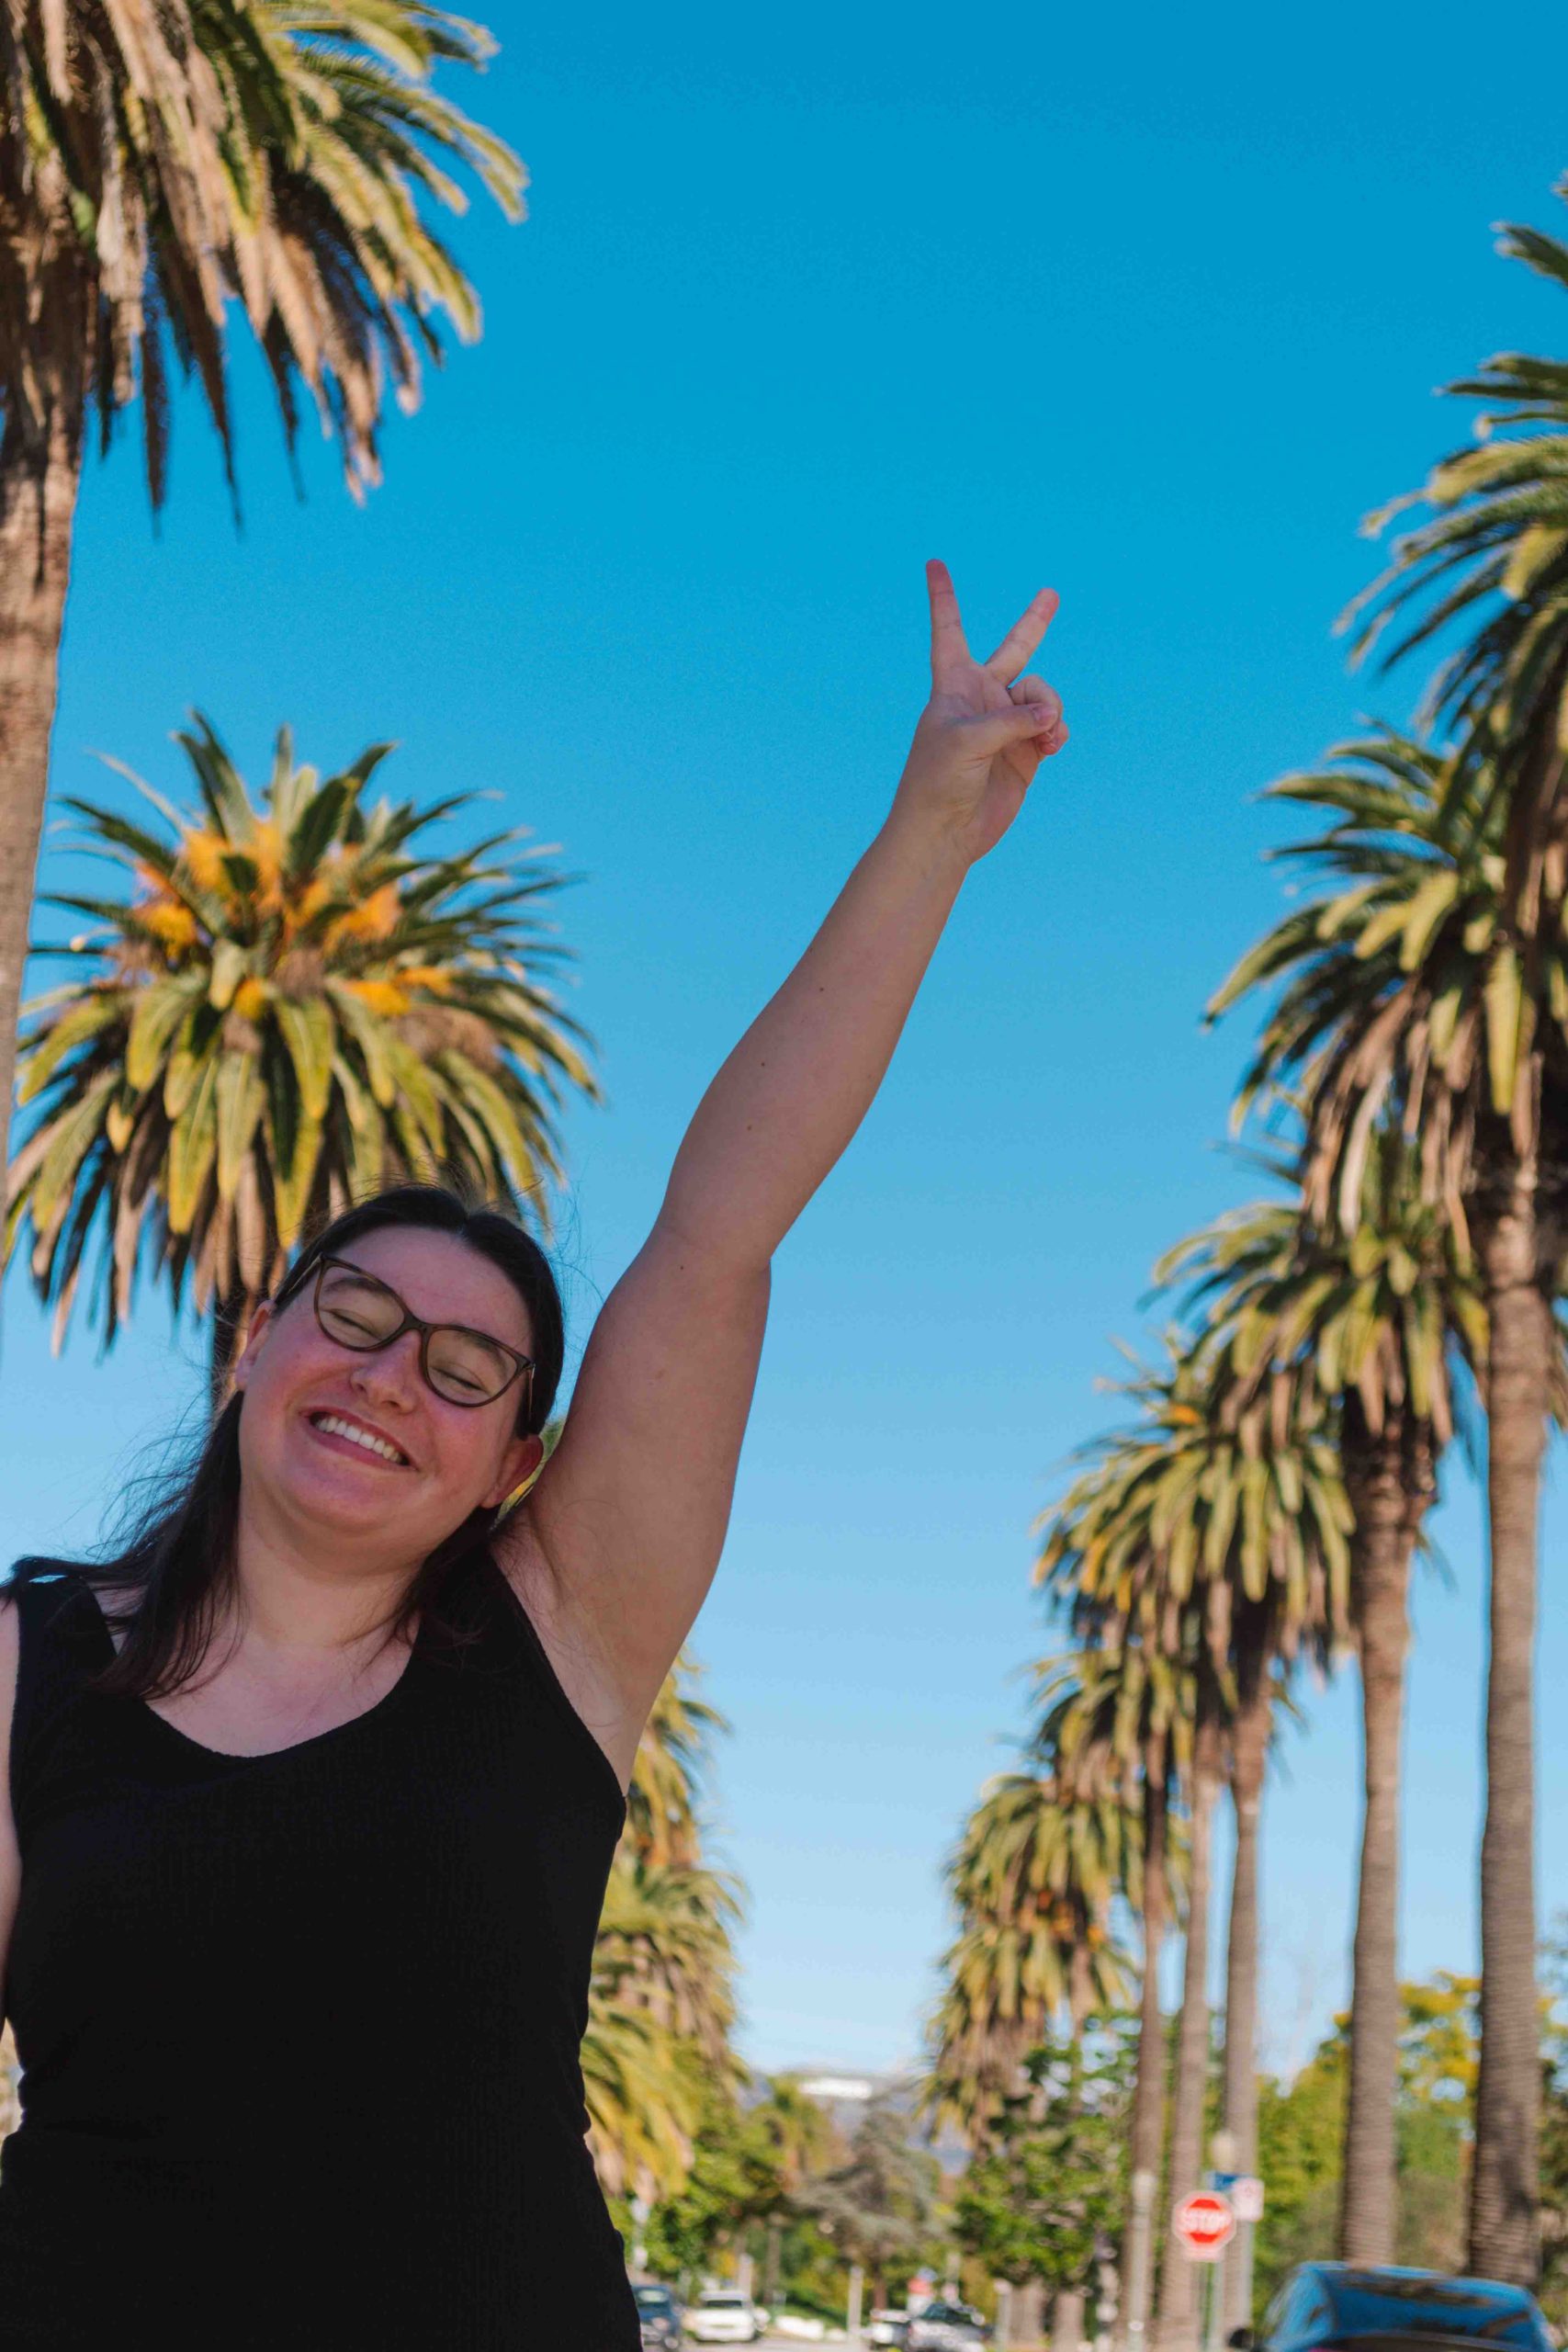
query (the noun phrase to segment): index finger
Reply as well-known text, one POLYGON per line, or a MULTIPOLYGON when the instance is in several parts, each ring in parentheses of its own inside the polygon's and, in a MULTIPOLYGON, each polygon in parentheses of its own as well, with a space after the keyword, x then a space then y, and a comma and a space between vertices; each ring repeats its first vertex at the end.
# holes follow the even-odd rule
POLYGON ((933 681, 939 682, 956 666, 972 662, 951 575, 945 563, 937 559, 927 561, 926 571, 931 619, 931 663, 933 681))
POLYGON ((1010 681, 1024 666, 1039 646, 1058 606, 1060 598, 1055 591, 1048 588, 1039 591, 1022 615, 983 666, 1006 683, 1010 681))

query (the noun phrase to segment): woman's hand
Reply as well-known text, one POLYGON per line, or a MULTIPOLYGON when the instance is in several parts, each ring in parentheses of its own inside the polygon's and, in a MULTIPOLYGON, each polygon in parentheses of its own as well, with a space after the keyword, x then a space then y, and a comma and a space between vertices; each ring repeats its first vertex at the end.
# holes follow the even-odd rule
POLYGON ((1041 761, 1060 749, 1068 738, 1059 696, 1040 676, 1018 673, 1041 642, 1058 605, 1055 591, 1041 590, 987 661, 978 663, 969 650, 950 573, 944 564, 934 560, 926 565, 931 617, 932 695, 919 722, 891 814, 895 822, 916 822, 950 839, 968 865, 986 854, 1011 826, 1041 761))

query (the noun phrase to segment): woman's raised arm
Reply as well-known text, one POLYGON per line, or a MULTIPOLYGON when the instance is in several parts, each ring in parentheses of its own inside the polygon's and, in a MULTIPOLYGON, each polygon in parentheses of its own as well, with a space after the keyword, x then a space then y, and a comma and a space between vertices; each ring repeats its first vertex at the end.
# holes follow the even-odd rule
POLYGON ((649 1239, 607 1298, 590 1339, 560 1442, 534 1490, 501 1532, 496 1555, 525 1577, 531 1600, 589 1664, 604 1745, 629 1757, 646 1713, 707 1591, 722 1547, 761 1344, 773 1253, 849 1143, 874 1096, 964 876, 1012 824, 1039 763, 1067 739, 1058 696, 1038 677, 1018 674, 1043 637, 1057 599, 1043 591, 986 662, 971 655, 946 567, 930 564, 932 688, 888 815, 799 963, 724 1063, 692 1118, 649 1239))

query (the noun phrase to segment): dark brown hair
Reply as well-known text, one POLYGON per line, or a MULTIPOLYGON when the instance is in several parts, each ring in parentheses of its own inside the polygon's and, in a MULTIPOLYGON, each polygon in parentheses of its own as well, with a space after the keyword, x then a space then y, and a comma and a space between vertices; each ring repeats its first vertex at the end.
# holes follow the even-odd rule
MULTIPOLYGON (((165 1697, 188 1681, 202 1663, 224 1604, 232 1597, 241 1483, 239 1429, 244 1391, 235 1390, 205 1430, 193 1455, 139 1512, 107 1560, 76 1563, 32 1555, 15 1564, 13 1582, 36 1582, 69 1569, 97 1591, 134 1594, 132 1605, 105 1610, 111 1624, 127 1634, 117 1657, 93 1681, 105 1695, 165 1697)), ((449 1233, 498 1266, 513 1284, 529 1317, 534 1374, 520 1383, 517 1435, 540 1434, 548 1421, 564 1366, 564 1326, 559 1289, 546 1253, 506 1207, 472 1199, 452 1184, 407 1183, 386 1188, 352 1205, 306 1240, 272 1303, 278 1313, 298 1298, 316 1261, 373 1230, 406 1226, 449 1233)), ((389 1640, 421 1617, 438 1643, 459 1645, 468 1635, 443 1604, 460 1570, 485 1548, 505 1506, 494 1510, 477 1509, 427 1555, 411 1580, 387 1634, 389 1640)))

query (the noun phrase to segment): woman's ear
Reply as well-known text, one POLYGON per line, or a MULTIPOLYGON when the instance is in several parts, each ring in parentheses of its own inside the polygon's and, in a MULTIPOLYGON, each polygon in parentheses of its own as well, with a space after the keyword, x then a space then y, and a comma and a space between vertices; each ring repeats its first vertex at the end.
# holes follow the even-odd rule
POLYGON ((544 1456, 544 1441, 538 1434, 516 1438, 508 1445, 497 1483, 484 1500, 484 1508, 496 1509, 534 1475, 544 1456))
POLYGON ((231 1378, 231 1388, 243 1389, 245 1385, 244 1371, 259 1347, 276 1311, 272 1300, 262 1300, 254 1308, 243 1349, 232 1368, 231 1378))

